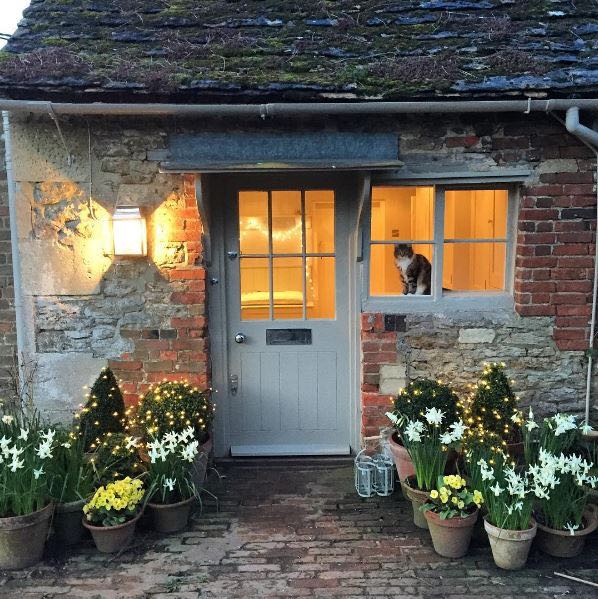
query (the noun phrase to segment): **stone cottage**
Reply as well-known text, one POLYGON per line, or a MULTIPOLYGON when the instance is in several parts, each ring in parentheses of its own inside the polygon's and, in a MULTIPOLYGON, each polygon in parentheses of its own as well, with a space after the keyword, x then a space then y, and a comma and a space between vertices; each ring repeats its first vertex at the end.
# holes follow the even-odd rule
POLYGON ((0 107, 4 112, 6 180, 0 187, 0 351, 3 366, 17 350, 23 364, 35 364, 36 400, 52 418, 67 418, 101 367, 110 364, 131 403, 158 381, 184 378, 217 392, 216 448, 219 455, 347 454, 383 427, 390 399, 407 380, 420 376, 441 377, 461 386, 476 380, 484 361, 505 361, 523 402, 541 411, 584 410, 594 378, 587 376, 595 261, 597 133, 591 128, 598 111, 598 23, 595 1, 428 0, 337 2, 77 0, 33 0, 17 31, 0 55, 0 107), (413 285, 405 285, 398 268, 409 263, 410 252, 419 257, 413 285))

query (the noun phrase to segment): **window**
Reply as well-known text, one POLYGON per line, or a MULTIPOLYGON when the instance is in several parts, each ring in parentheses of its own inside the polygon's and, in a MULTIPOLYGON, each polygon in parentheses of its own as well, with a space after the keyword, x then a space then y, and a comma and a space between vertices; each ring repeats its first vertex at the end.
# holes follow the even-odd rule
POLYGON ((503 294, 510 288, 507 267, 510 259, 509 209, 509 193, 507 189, 453 189, 436 186, 376 186, 372 188, 369 240, 370 251, 369 270, 369 294, 370 298, 398 297, 420 301, 460 295, 503 294))
POLYGON ((334 192, 330 190, 293 190, 289 191, 245 191, 239 193, 239 227, 241 256, 240 265, 241 320, 291 320, 334 319, 336 311, 335 302, 335 203, 334 192))

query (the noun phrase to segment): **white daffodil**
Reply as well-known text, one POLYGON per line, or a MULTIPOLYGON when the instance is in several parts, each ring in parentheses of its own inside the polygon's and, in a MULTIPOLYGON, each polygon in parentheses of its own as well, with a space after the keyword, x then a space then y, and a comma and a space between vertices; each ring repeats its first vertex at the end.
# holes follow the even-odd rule
POLYGON ((39 469, 34 469, 33 473, 36 480, 40 478, 44 473, 43 467, 39 469))
POLYGON ((577 524, 573 524, 575 523, 568 522, 564 527, 565 529, 569 531, 571 536, 574 536, 576 530, 577 530, 581 527, 577 524))
POLYGON ((20 460, 15 457, 10 464, 9 468, 10 468, 11 472, 15 473, 16 471, 24 466, 24 460, 20 460))
POLYGON ((421 442, 422 437, 421 436, 421 428, 417 425, 419 421, 409 421, 405 428, 404 433, 407 439, 411 442, 421 442))
POLYGON ((459 421, 452 423, 449 428, 453 431, 451 434, 454 441, 457 441, 462 439, 464 432, 469 428, 462 422, 464 421, 460 420, 459 421))
POLYGON ((47 429, 49 430, 40 433, 40 437, 50 445, 53 441, 56 434, 56 431, 51 429, 47 429))
POLYGON ((193 439, 195 433, 193 427, 189 426, 188 425, 179 435, 179 442, 184 443, 193 439))
POLYGON ((448 445, 452 443, 453 442, 453 438, 450 432, 445 432, 440 435, 440 442, 444 445, 448 445))
POLYGON ((494 480, 495 476, 494 475, 494 470, 491 468, 484 467, 482 466, 480 470, 480 474, 482 478, 482 481, 493 480, 494 480))
POLYGON ((42 443, 37 447, 35 451, 40 459, 44 459, 53 457, 51 450, 51 444, 47 441, 42 443))
POLYGON ((424 415, 428 423, 432 425, 440 425, 444 417, 444 413, 440 410, 436 408, 430 408, 426 410, 424 415))
POLYGON ((581 432, 585 435, 589 435, 593 430, 593 427, 590 425, 586 423, 580 427, 581 432))
POLYGON ((394 413, 390 412, 386 412, 385 414, 388 419, 396 426, 399 422, 399 419, 394 413))
POLYGON ((499 486, 498 482, 497 481, 493 487, 490 487, 490 489, 494 494, 497 497, 505 490, 499 486))
POLYGON ((14 417, 10 415, 4 415, 2 418, 2 422, 5 424, 9 425, 13 423, 14 419, 14 417))
POLYGON ((173 491, 176 481, 176 479, 170 478, 165 478, 163 484, 164 488, 170 490, 168 491, 173 491))
POLYGON ((62 443, 61 442, 61 446, 67 449, 71 448, 71 443, 67 441, 62 443))
POLYGON ((137 448, 140 440, 139 438, 131 437, 133 436, 129 436, 125 438, 125 447, 128 451, 128 449, 137 448))
POLYGON ((29 433, 29 429, 20 428, 20 433, 18 439, 26 441, 28 438, 29 433))
POLYGON ((199 444, 197 440, 194 440, 186 446, 181 450, 181 456, 185 461, 192 462, 198 453, 198 448, 199 444))
POLYGON ((554 423, 556 427, 554 432, 555 436, 558 436, 576 428, 577 428, 576 419, 574 415, 570 415, 557 413, 553 418, 554 423))
POLYGON ((148 454, 151 463, 155 463, 157 462, 160 455, 158 451, 154 448, 149 448, 148 450, 148 454))

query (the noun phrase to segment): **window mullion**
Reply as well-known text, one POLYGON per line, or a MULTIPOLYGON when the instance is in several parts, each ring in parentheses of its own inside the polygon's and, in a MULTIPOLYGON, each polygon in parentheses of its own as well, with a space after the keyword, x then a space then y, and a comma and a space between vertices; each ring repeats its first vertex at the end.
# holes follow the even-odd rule
POLYGON ((434 246, 432 276, 433 280, 432 293, 434 300, 439 300, 442 296, 443 274, 444 230, 445 196, 445 188, 436 185, 435 190, 434 215, 434 246))

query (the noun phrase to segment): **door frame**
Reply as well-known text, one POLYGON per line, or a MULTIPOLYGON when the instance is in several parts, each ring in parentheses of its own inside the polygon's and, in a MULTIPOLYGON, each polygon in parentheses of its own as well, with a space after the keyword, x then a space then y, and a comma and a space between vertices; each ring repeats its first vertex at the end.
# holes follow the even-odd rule
POLYGON ((240 173, 209 175, 209 185, 205 186, 210 217, 211 263, 207 269, 206 290, 208 305, 208 325, 210 340, 210 351, 212 385, 216 410, 214 425, 215 453, 216 457, 228 457, 230 453, 230 432, 228 418, 228 407, 218 405, 227 400, 229 371, 228 358, 228 320, 226 294, 226 245, 224 220, 225 212, 225 202, 231 200, 228 194, 232 187, 254 187, 274 190, 295 188, 314 189, 334 186, 351 197, 342 205, 346 206, 349 237, 348 243, 349 253, 347 263, 348 296, 347 301, 349 313, 347 335, 349 358, 349 441, 353 454, 360 446, 361 403, 360 398, 360 285, 361 269, 357 263, 358 247, 358 226, 359 196, 362 190, 364 175, 359 173, 309 172, 294 173, 290 172, 268 172, 270 173, 244 174, 240 173))

